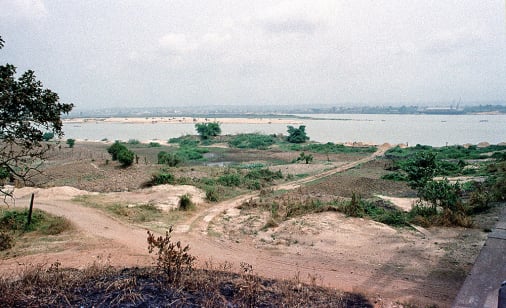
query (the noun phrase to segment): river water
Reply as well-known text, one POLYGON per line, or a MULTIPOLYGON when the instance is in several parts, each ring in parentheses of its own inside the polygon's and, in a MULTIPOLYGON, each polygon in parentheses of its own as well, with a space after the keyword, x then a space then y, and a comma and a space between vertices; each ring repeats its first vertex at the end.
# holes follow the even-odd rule
MULTIPOLYGON (((304 124, 308 135, 313 141, 338 143, 354 141, 381 144, 386 142, 394 144, 402 143, 410 145, 421 144, 436 146, 471 143, 487 142, 494 144, 506 141, 506 115, 403 115, 337 114, 313 114, 296 116, 311 117, 311 119, 296 119, 304 124)), ((170 138, 177 137, 187 134, 196 134, 194 124, 166 123, 143 124, 91 122, 75 124, 69 123, 64 125, 65 137, 81 140, 123 140, 136 139, 144 142, 154 140, 166 141, 170 138)), ((287 124, 221 124, 222 134, 251 133, 255 132, 267 134, 287 134, 287 124)))

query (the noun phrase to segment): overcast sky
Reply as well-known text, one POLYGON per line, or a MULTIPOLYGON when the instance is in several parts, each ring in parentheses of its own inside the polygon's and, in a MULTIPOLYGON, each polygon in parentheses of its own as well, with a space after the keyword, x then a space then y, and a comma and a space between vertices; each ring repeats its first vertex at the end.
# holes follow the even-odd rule
POLYGON ((163 1, 47 0, 0 0, 0 34, 6 42, 0 53, 0 63, 13 63, 19 72, 32 68, 45 86, 60 94, 62 101, 75 103, 79 108, 210 105, 273 105, 330 104, 338 106, 350 104, 395 105, 400 103, 419 104, 456 101, 471 102, 506 101, 506 13, 505 0, 381 0, 241 1, 237 0, 219 1, 167 0, 163 1))

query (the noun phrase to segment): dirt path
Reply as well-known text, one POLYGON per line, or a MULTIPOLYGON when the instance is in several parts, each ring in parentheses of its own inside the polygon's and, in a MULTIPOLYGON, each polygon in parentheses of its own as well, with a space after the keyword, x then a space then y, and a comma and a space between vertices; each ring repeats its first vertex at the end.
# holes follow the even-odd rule
MULTIPOLYGON (((429 285, 420 290, 420 285, 427 279, 424 270, 407 272, 395 269, 392 264, 400 263, 395 254, 377 255, 377 251, 370 251, 377 263, 365 266, 360 250, 355 252, 342 249, 321 250, 302 246, 289 249, 262 249, 251 241, 236 242, 210 236, 208 232, 209 223, 222 213, 239 205, 246 200, 259 196, 256 192, 216 204, 175 227, 174 239, 190 244, 192 253, 197 256, 200 263, 210 260, 217 263, 230 262, 237 268, 242 261, 252 265, 256 273, 266 277, 288 279, 297 275, 301 278, 315 277, 318 283, 346 291, 360 292, 377 301, 377 306, 388 306, 395 300, 409 300, 414 296, 430 298, 434 302, 452 302, 447 288, 454 288, 434 280, 429 285)), ((97 209, 89 208, 71 201, 71 196, 62 195, 60 199, 56 199, 59 195, 55 190, 54 194, 41 194, 36 197, 37 207, 48 212, 68 218, 76 226, 82 239, 82 247, 75 247, 50 254, 34 255, 4 260, 0 262, 0 273, 11 272, 19 264, 53 263, 57 260, 65 266, 81 267, 100 257, 110 259, 111 264, 120 266, 151 265, 152 259, 147 252, 146 229, 130 225, 106 215, 97 209)), ((305 183, 339 172, 349 169, 383 154, 390 147, 384 144, 378 151, 366 158, 334 168, 313 176, 274 187, 274 189, 294 189, 305 183)), ((392 231, 379 229, 376 223, 361 221, 362 226, 368 233, 392 231)), ((27 203, 28 195, 18 199, 18 205, 27 203)), ((406 244, 421 250, 415 243, 416 238, 412 238, 413 243, 406 244)), ((347 240, 353 244, 354 238, 347 240)))
MULTIPOLYGON (((250 199, 259 198, 260 193, 256 192, 250 194, 242 195, 232 199, 221 202, 208 209, 196 216, 192 217, 184 223, 175 226, 175 231, 181 233, 187 233, 193 230, 194 231, 207 235, 209 223, 218 215, 228 210, 239 206, 246 201, 250 199)), ((336 173, 343 172, 359 165, 373 160, 377 157, 381 156, 392 147, 388 143, 380 146, 376 152, 371 155, 356 161, 351 162, 343 165, 335 166, 318 174, 286 183, 281 184, 271 187, 269 187, 275 191, 280 190, 291 190, 296 189, 302 185, 318 179, 326 177, 336 173)))

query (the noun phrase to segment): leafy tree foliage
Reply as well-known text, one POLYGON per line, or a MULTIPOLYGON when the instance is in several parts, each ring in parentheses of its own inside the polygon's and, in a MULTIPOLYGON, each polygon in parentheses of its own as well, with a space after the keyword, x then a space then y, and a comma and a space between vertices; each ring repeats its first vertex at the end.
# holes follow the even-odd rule
POLYGON ((432 205, 434 212, 436 212, 438 206, 439 207, 453 211, 459 210, 458 206, 462 204, 461 196, 461 188, 459 183, 452 184, 446 179, 440 181, 428 181, 424 186, 419 189, 420 198, 427 201, 432 205))
MULTIPOLYGON (((35 72, 28 70, 16 79, 16 67, 10 64, 0 65, 0 167, 8 174, 10 178, 18 180, 24 183, 31 183, 30 179, 36 174, 41 172, 39 168, 41 163, 51 146, 43 143, 44 139, 44 133, 50 132, 59 137, 63 137, 61 114, 69 113, 74 105, 59 103, 59 96, 54 92, 48 89, 44 89, 42 83, 36 79, 35 72)), ((4 189, 0 185, 0 194, 9 195, 4 189)), ((4 46, 4 42, 0 36, 0 49, 4 46)))
POLYGON ((303 143, 310 139, 309 138, 306 133, 305 130, 305 125, 300 125, 298 129, 292 126, 288 126, 288 134, 287 141, 291 143, 303 143))
POLYGON ((195 127, 198 133, 203 140, 206 140, 219 135, 221 134, 221 130, 220 126, 218 122, 212 122, 210 123, 196 123, 195 127))
POLYGON ((43 135, 43 140, 47 142, 48 141, 54 138, 54 133, 52 132, 45 132, 43 135))
POLYGON ((432 180, 432 178, 436 175, 438 167, 437 166, 436 153, 429 151, 417 152, 414 157, 405 164, 403 169, 406 171, 408 180, 410 187, 414 189, 418 189, 424 187, 427 182, 432 180))

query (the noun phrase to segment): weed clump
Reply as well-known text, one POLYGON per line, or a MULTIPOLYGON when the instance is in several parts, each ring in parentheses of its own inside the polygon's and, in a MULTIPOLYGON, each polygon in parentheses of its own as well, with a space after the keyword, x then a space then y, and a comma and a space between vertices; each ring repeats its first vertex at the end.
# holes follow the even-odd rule
POLYGON ((184 274, 193 271, 193 265, 196 259, 195 257, 189 254, 189 245, 183 246, 180 241, 174 243, 171 239, 171 234, 173 230, 171 225, 168 231, 166 231, 165 237, 161 236, 156 238, 154 234, 147 230, 148 237, 147 240, 149 254, 154 252, 157 256, 157 267, 162 270, 165 274, 168 282, 172 283, 176 283, 180 282, 184 274))

